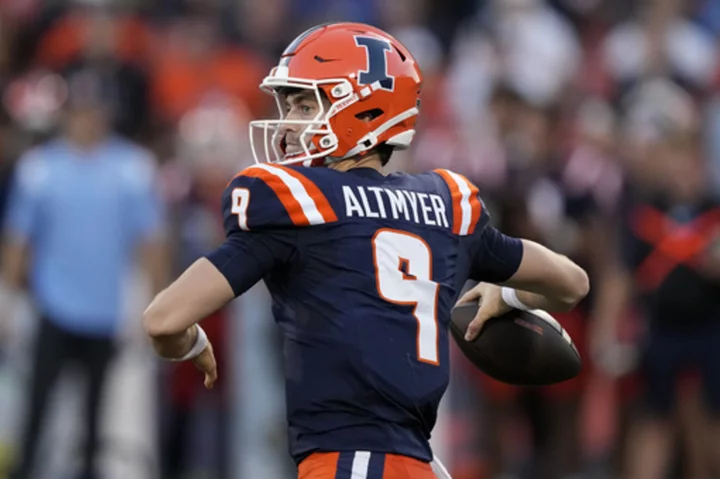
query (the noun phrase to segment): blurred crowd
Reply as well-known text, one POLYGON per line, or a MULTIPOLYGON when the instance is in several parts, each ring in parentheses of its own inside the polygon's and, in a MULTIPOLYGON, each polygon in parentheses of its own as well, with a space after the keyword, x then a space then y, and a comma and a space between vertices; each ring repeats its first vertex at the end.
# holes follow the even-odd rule
MULTIPOLYGON (((246 124, 252 118, 276 116, 274 101, 256 88, 287 44, 307 27, 326 21, 360 21, 380 26, 405 43, 426 74, 417 137, 411 149, 394 155, 389 167, 413 173, 442 166, 464 174, 479 186, 494 222, 506 233, 537 240, 579 262, 591 275, 592 294, 575 310, 558 316, 580 349, 586 367, 580 377, 557 386, 537 389, 511 387, 486 378, 455 352, 452 381, 435 441, 455 478, 559 479, 620 477, 638 479, 720 477, 720 9, 720 0, 78 0, 69 1, 18 0, 0 2, 0 211, 5 222, 3 278, 21 283, 23 244, 39 257, 45 256, 43 225, 79 214, 77 209, 38 213, 38 226, 23 222, 33 201, 73 206, 72 191, 84 191, 85 182, 40 199, 39 193, 72 169, 54 172, 42 187, 37 157, 128 157, 127 218, 106 227, 132 231, 112 252, 97 249, 98 258, 117 253, 118 262, 133 263, 137 256, 120 252, 138 245, 147 297, 223 239, 219 196, 231 175, 252 162, 246 124)), ((236 410, 257 416, 249 404, 282 402, 276 330, 249 326, 267 320, 267 297, 256 293, 240 307, 221 311, 206 321, 208 334, 217 345, 222 383, 210 394, 202 393, 200 376, 187 364, 157 364, 146 386, 152 390, 149 435, 158 441, 149 478, 294 477, 283 448, 281 407, 266 431, 237 432, 236 410), (247 473, 233 458, 254 439, 276 459, 263 473, 247 473), (215 416, 210 432, 193 418, 215 416), (209 438, 212 447, 198 446, 197 437, 209 438), (250 333, 261 339, 247 347, 250 333)), ((91 352, 76 355, 98 389, 108 368, 96 367, 119 357, 115 323, 95 335, 61 320, 47 287, 26 283, 31 304, 40 304, 41 340, 91 352), (91 344, 69 342, 92 336, 91 344)), ((0 388, 19 388, 25 419, 3 438, 0 461, 22 479, 31 477, 27 444, 46 429, 38 415, 48 373, 29 361, 61 361, 34 353, 27 357, 26 380, 0 384, 0 388)), ((100 229, 109 213, 93 208, 82 212, 100 229)), ((88 240, 78 253, 61 253, 92 256, 99 246, 88 240)), ((125 352, 155 364, 142 345, 125 352)), ((83 450, 87 456, 113 445, 102 441, 83 450)), ((73 234, 106 238, 77 225, 73 234)), ((0 318, 16 315, 5 300, 0 318)), ((51 469, 43 478, 74 477, 51 469)), ((83 461, 88 479, 95 463, 86 457, 83 461)), ((107 171, 121 182, 124 172, 107 171)), ((46 461, 42 449, 33 462, 46 461)))

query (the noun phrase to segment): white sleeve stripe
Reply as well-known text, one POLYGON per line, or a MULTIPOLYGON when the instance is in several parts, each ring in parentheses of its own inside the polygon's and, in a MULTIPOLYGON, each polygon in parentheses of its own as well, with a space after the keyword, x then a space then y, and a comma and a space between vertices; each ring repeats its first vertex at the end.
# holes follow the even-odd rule
POLYGON ((263 164, 258 164, 249 168, 260 168, 272 174, 281 180, 288 188, 295 199, 299 204, 310 225, 324 224, 325 220, 319 211, 315 202, 300 181, 287 173, 280 168, 271 165, 263 164))
POLYGON ((458 233, 463 236, 468 234, 472 217, 472 207, 470 203, 470 198, 471 192, 467 183, 463 178, 449 170, 446 170, 450 177, 453 179, 462 195, 460 202, 460 204, 462 215, 462 222, 458 233))

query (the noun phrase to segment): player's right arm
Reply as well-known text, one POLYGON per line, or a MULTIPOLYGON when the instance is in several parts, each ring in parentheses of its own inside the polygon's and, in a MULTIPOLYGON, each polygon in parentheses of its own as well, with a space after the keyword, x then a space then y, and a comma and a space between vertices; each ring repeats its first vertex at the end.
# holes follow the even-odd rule
POLYGON ((487 319, 500 315, 515 307, 553 311, 565 311, 574 307, 589 291, 588 277, 584 270, 565 256, 556 253, 533 241, 508 236, 488 224, 489 216, 476 187, 463 176, 446 170, 435 170, 448 185, 453 203, 453 230, 455 234, 468 237, 473 247, 469 278, 481 282, 460 299, 459 303, 482 299, 482 303, 475 318, 465 334, 468 340, 474 339, 487 319))
POLYGON ((483 231, 479 249, 473 259, 470 277, 481 282, 462 297, 459 303, 483 299, 477 314, 466 330, 466 340, 473 340, 478 334, 487 319, 501 315, 513 308, 528 309, 540 309, 548 311, 566 311, 571 309, 589 292, 589 280, 584 270, 565 256, 558 254, 539 244, 529 240, 510 237, 489 226, 483 231))
POLYGON ((522 238, 523 252, 522 259, 517 271, 506 281, 502 285, 517 289, 516 295, 518 300, 525 305, 533 309, 541 309, 551 311, 566 311, 571 309, 586 296, 589 290, 589 280, 585 271, 567 257, 554 252, 538 243, 522 238))

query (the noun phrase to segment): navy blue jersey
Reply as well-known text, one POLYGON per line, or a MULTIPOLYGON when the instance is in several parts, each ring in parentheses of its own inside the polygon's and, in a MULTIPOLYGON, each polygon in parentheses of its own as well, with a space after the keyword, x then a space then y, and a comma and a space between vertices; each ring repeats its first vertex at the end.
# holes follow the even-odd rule
POLYGON ((227 242, 207 257, 225 276, 238 296, 263 278, 272 296, 274 316, 283 333, 290 449, 296 462, 316 451, 348 451, 363 450, 400 454, 430 462, 432 455, 428 442, 449 377, 448 331, 449 313, 467 279, 501 282, 515 273, 522 256, 521 242, 506 237, 488 225, 488 217, 476 188, 462 176, 446 170, 415 175, 393 174, 386 176, 366 167, 340 172, 331 169, 256 165, 241 172, 228 186, 223 198, 227 242))

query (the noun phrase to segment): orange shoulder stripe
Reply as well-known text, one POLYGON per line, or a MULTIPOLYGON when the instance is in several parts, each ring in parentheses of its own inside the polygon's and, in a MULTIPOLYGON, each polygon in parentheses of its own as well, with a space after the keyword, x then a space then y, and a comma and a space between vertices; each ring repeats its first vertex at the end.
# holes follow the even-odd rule
POLYGON ((289 186, 284 183, 282 179, 270 172, 262 168, 255 168, 251 167, 246 169, 239 173, 236 177, 243 176, 259 178, 273 190, 286 210, 293 224, 300 226, 305 226, 310 225, 310 221, 305 214, 301 205, 293 194, 289 186))
POLYGON ((332 207, 328 199, 316 184, 298 171, 284 166, 274 165, 273 166, 281 169, 301 183, 307 193, 314 202, 316 207, 326 222, 333 222, 338 220, 337 216, 332 207))
POLYGON ((482 210, 482 205, 478 197, 479 189, 462 175, 450 171, 445 169, 437 169, 433 171, 442 177, 450 190, 452 200, 453 216, 453 226, 452 230, 454 234, 463 235, 469 235, 473 233, 480 219, 482 210))
POLYGON ((329 201, 317 185, 304 175, 291 168, 278 165, 264 164, 259 164, 247 168, 236 175, 233 179, 242 176, 259 178, 274 191, 287 211, 294 224, 298 226, 305 226, 314 225, 337 221, 337 216, 329 201))

